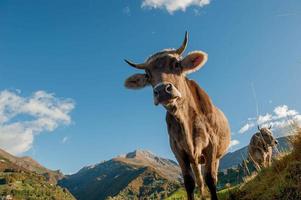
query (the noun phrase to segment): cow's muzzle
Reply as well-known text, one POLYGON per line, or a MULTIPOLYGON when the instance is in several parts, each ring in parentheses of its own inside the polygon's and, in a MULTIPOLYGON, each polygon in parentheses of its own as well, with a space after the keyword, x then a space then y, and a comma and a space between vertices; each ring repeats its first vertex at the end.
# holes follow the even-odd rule
POLYGON ((164 83, 160 83, 155 86, 153 90, 154 94, 154 104, 156 105, 161 104, 166 105, 172 103, 177 99, 181 97, 181 94, 175 86, 171 83, 166 82, 164 83))

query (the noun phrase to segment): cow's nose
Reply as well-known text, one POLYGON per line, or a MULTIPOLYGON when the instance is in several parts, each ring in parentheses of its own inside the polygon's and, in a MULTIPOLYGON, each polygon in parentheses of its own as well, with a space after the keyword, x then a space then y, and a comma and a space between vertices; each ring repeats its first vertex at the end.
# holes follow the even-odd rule
POLYGON ((172 88, 173 88, 171 84, 169 84, 169 83, 165 85, 165 92, 171 94, 172 92, 172 88))
POLYGON ((155 86, 154 86, 153 90, 154 98, 155 105, 158 105, 160 103, 167 103, 171 101, 169 100, 175 99, 182 96, 181 95, 181 94, 177 89, 172 83, 168 83, 164 82, 166 83, 160 83, 155 86))
POLYGON ((154 90, 154 96, 157 97, 161 96, 168 95, 172 94, 173 87, 172 84, 168 83, 164 84, 161 84, 155 87, 154 90))

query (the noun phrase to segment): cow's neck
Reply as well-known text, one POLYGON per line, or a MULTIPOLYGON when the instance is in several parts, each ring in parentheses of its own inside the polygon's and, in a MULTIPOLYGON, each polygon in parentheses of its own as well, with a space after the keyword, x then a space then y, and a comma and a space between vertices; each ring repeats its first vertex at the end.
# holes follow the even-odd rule
POLYGON ((197 103, 192 92, 192 89, 188 81, 190 81, 188 80, 186 81, 185 82, 185 94, 182 96, 186 98, 181 100, 177 103, 176 109, 169 108, 171 109, 166 108, 168 109, 167 110, 175 119, 181 128, 183 130, 181 131, 183 139, 185 138, 186 146, 187 150, 191 153, 195 152, 194 151, 193 138, 192 139, 193 133, 193 129, 194 125, 197 115, 198 112, 199 114, 197 103))
POLYGON ((167 109, 168 112, 176 118, 179 123, 186 124, 187 122, 191 122, 194 121, 194 116, 195 118, 196 113, 199 113, 197 103, 195 99, 192 90, 195 88, 191 88, 191 86, 188 79, 186 79, 184 83, 185 83, 182 89, 182 91, 186 91, 185 92, 183 95, 183 99, 180 99, 176 105, 176 108, 172 109, 167 109))

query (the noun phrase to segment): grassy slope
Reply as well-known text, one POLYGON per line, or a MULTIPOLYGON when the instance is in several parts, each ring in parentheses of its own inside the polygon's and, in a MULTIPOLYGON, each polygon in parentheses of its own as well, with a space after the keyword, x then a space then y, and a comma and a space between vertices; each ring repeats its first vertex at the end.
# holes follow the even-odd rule
POLYGON ((76 200, 67 190, 60 187, 54 184, 51 184, 48 179, 44 176, 31 171, 23 167, 25 165, 20 165, 16 164, 9 159, 6 155, 1 154, 0 157, 0 198, 8 195, 12 196, 14 200, 35 200, 39 199, 48 200, 76 200))
POLYGON ((0 171, 4 164, 6 163, 11 164, 13 163, 14 164, 16 168, 23 169, 27 171, 34 172, 38 174, 42 175, 46 178, 49 183, 56 184, 59 179, 63 178, 63 174, 60 171, 56 170, 50 170, 41 165, 30 157, 17 157, 12 155, 5 151, 1 149, 0 150, 0 171))
POLYGON ((0 172, 0 197, 8 195, 12 196, 14 200, 25 200, 23 199, 32 200, 42 199, 47 200, 75 200, 75 198, 65 189, 60 188, 59 186, 53 185, 47 182, 46 178, 42 176, 35 173, 29 172, 20 171, 18 172, 0 172))
POLYGON ((274 162, 272 166, 266 169, 263 169, 257 176, 238 187, 227 190, 221 191, 225 194, 223 200, 271 200, 269 199, 278 200, 294 200, 301 199, 301 129, 299 129, 295 137, 292 142, 293 144, 293 149, 292 153, 285 155, 274 162))
POLYGON ((112 198, 107 198, 110 199, 145 199, 163 199, 167 197, 181 186, 180 185, 179 183, 168 180, 164 177, 163 177, 155 170, 149 167, 147 167, 144 172, 130 182, 125 189, 124 189, 117 195, 112 198))
MULTIPOLYGON (((187 198, 185 189, 183 187, 181 188, 180 188, 169 196, 168 198, 165 198, 165 200, 186 200, 187 198)), ((220 200, 222 199, 226 199, 228 198, 225 198, 229 196, 228 191, 224 190, 218 192, 218 197, 220 200)), ((210 192, 206 192, 205 196, 206 196, 207 200, 208 199, 210 198, 209 193, 210 192)), ((201 196, 197 193, 196 192, 195 197, 199 198, 201 196)))
MULTIPOLYGON (((244 184, 235 186, 227 189, 222 190, 218 192, 218 196, 220 200, 284 200, 294 200, 301 199, 301 129, 299 129, 296 135, 292 141, 293 145, 293 149, 291 153, 287 154, 276 160, 270 168, 264 169, 256 176, 255 176, 244 184)), ((165 200, 186 200, 186 193, 184 189, 180 188, 169 197, 165 200)))

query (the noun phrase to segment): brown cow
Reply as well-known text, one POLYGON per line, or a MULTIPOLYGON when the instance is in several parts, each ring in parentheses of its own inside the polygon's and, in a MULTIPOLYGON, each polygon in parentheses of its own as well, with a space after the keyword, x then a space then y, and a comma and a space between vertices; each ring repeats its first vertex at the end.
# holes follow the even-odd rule
POLYGON ((142 74, 136 74, 128 78, 125 82, 126 87, 132 89, 142 88, 148 85, 153 86, 154 105, 162 104, 167 109, 166 119, 170 141, 171 148, 181 168, 187 193, 188 199, 193 200, 194 198, 195 180, 199 187, 201 194, 203 194, 203 177, 200 164, 205 164, 205 181, 210 191, 212 199, 217 199, 216 188, 218 167, 220 158, 224 155, 228 148, 230 141, 230 130, 227 119, 222 112, 218 108, 214 106, 210 98, 203 89, 199 87, 197 83, 187 78, 186 75, 199 69, 207 62, 207 54, 201 51, 196 51, 189 53, 186 57, 182 58, 181 56, 186 47, 188 39, 188 35, 186 32, 184 41, 180 48, 176 49, 167 49, 153 55, 147 59, 145 63, 141 64, 135 64, 129 61, 125 60, 130 66, 146 71, 142 74))
POLYGON ((249 160, 253 162, 256 169, 259 170, 263 167, 265 168, 266 167, 271 166, 272 150, 272 148, 278 144, 277 140, 272 136, 271 127, 267 128, 261 128, 261 130, 259 126, 258 127, 259 132, 255 133, 252 137, 249 144, 248 149, 249 160))

